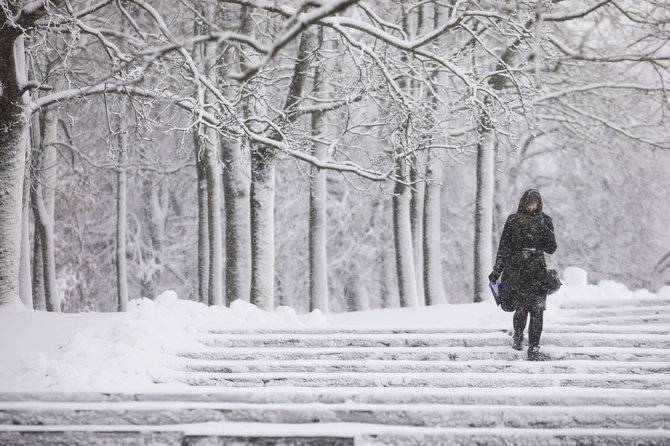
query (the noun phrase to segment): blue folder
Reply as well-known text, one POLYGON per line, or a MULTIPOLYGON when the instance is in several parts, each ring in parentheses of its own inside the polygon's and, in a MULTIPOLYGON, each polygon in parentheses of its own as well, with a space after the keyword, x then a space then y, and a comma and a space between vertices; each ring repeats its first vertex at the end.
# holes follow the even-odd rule
POLYGON ((495 301, 498 307, 500 304, 500 302, 498 292, 498 287, 497 283, 489 282, 489 287, 491 290, 494 297, 495 301))

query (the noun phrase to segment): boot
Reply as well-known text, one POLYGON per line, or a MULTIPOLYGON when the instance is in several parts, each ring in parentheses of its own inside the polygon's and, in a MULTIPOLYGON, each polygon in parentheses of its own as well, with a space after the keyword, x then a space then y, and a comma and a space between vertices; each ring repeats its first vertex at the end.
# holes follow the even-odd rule
POLYGON ((515 336, 513 343, 512 348, 519 351, 522 351, 523 349, 522 344, 523 346, 523 338, 516 338, 515 336))
POLYGON ((551 359, 549 356, 539 351, 539 347, 537 346, 533 346, 535 347, 529 347, 527 353, 527 359, 530 361, 547 361, 551 359))

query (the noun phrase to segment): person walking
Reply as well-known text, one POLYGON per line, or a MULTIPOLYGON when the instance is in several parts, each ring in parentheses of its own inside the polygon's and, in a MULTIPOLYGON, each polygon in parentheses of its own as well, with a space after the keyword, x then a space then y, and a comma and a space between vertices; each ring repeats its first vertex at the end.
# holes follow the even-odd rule
POLYGON ((543 327, 543 313, 546 308, 547 286, 547 275, 544 253, 553 254, 557 248, 552 219, 544 213, 541 195, 537 190, 531 189, 525 192, 520 201, 517 212, 507 218, 501 237, 493 270, 488 279, 495 284, 502 274, 499 290, 501 298, 513 299, 515 310, 513 320, 514 331, 513 340, 513 348, 522 351, 524 332, 529 314, 530 318, 527 359, 533 361, 549 360, 548 356, 538 350, 543 327))

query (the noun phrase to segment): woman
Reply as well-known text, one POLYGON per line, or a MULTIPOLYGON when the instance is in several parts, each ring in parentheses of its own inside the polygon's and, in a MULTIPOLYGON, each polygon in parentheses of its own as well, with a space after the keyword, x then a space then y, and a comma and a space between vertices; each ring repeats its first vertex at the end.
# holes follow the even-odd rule
POLYGON ((543 312, 546 308, 546 298, 547 294, 545 253, 553 254, 557 247, 551 218, 542 212, 542 200, 538 191, 531 189, 523 193, 517 212, 509 216, 505 224, 500 241, 494 268, 488 279, 494 284, 502 274, 502 279, 499 289, 501 297, 513 298, 515 303, 513 349, 522 350, 523 335, 528 317, 530 313, 528 359, 533 361, 550 359, 538 350, 543 324, 543 312))

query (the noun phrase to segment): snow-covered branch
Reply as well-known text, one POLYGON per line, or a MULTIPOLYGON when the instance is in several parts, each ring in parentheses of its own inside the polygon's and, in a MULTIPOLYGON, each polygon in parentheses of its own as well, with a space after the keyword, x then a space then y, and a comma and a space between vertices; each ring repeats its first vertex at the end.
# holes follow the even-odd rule
POLYGON ((608 4, 614 3, 612 0, 602 0, 592 5, 587 5, 580 9, 574 10, 568 12, 556 13, 551 13, 543 14, 541 18, 545 21, 558 22, 563 22, 577 19, 585 17, 595 11, 599 9, 608 4))
POLYGON ((532 104, 539 104, 546 101, 572 95, 576 93, 582 93, 601 89, 622 90, 637 90, 643 92, 662 92, 666 91, 666 86, 662 85, 648 85, 625 83, 596 83, 574 87, 569 87, 543 94, 532 99, 532 104))

